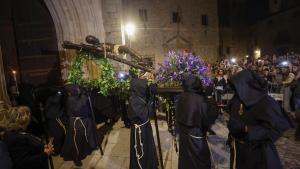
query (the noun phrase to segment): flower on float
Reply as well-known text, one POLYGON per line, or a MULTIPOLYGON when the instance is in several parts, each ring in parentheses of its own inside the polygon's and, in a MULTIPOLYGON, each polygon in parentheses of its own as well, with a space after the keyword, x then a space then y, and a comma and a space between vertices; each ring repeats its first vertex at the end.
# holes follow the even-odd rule
MULTIPOLYGON (((157 79, 159 83, 180 82, 184 79, 184 74, 192 74, 198 76, 202 81, 204 86, 207 86, 211 84, 211 81, 208 76, 208 72, 209 70, 203 59, 199 56, 194 55, 193 53, 189 53, 181 51, 175 52, 176 51, 171 51, 167 53, 167 54, 164 61, 164 65, 157 68, 157 79)), ((177 83, 175 84, 179 84, 181 83, 177 83)))

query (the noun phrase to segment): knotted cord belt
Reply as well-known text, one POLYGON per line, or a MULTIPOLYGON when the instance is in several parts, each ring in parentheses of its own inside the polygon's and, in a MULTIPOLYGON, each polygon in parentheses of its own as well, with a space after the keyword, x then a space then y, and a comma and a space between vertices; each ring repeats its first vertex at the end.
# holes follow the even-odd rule
POLYGON ((66 136, 66 130, 65 126, 61 120, 60 118, 56 118, 56 120, 61 127, 63 128, 65 134, 66 136))
POLYGON ((76 140, 76 134, 77 136, 76 127, 76 122, 79 121, 80 121, 85 131, 85 138, 88 144, 87 131, 87 130, 81 118, 82 117, 73 117, 71 118, 75 118, 73 125, 74 134, 73 141, 74 139, 74 144, 77 152, 77 156, 79 156, 79 151, 78 146, 76 140))
POLYGON ((142 132, 141 127, 147 124, 148 122, 149 124, 149 118, 147 121, 141 124, 134 124, 134 129, 135 127, 134 133, 135 141, 134 146, 136 153, 137 162, 139 166, 140 169, 142 169, 142 167, 140 163, 140 159, 142 159, 144 155, 143 145, 142 140, 142 132), (137 132, 138 130, 139 144, 141 150, 141 154, 138 153, 137 136, 137 132))

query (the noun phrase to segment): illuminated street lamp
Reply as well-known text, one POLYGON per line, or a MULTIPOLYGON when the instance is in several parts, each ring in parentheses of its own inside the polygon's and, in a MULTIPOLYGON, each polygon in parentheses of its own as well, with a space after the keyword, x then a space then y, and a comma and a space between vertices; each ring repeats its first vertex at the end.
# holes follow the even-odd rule
MULTIPOLYGON (((130 22, 129 22, 124 26, 124 30, 123 28, 124 31, 121 32, 123 32, 122 35, 123 33, 122 37, 124 37, 124 43, 126 46, 126 38, 125 34, 127 35, 128 41, 128 45, 131 49, 131 44, 132 36, 133 38, 135 31, 136 33, 136 28, 135 24, 134 24, 130 22)), ((126 76, 123 74, 119 74, 119 78, 122 79, 126 76)), ((127 59, 128 55, 126 53, 124 56, 123 54, 123 59, 127 59)), ((124 70, 127 68, 123 67, 124 70)))
POLYGON ((128 36, 133 36, 136 30, 136 26, 135 25, 131 23, 127 23, 125 27, 125 31, 128 36))
POLYGON ((127 23, 125 26, 125 33, 127 34, 129 42, 129 47, 131 47, 131 39, 134 34, 136 30, 136 26, 132 23, 127 23))

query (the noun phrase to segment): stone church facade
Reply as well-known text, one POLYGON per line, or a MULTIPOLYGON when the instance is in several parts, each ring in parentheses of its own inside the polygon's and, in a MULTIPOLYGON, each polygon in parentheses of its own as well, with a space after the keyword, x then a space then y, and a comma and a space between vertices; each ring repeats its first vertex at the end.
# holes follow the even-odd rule
MULTIPOLYGON (((70 41, 76 43, 80 43, 85 42, 86 35, 93 35, 99 38, 101 42, 106 42, 118 44, 128 45, 144 57, 152 59, 156 63, 162 63, 164 59, 164 55, 170 50, 188 50, 202 56, 207 62, 213 62, 217 60, 219 56, 219 33, 218 4, 217 0, 165 0, 161 1, 157 0, 41 0, 16 1, 8 0, 3 0, 0 4, 1 13, 0 18, 0 46, 2 47, 3 63, 3 73, 7 84, 7 88, 11 88, 15 82, 12 76, 12 70, 17 71, 17 79, 18 83, 30 83, 34 85, 44 85, 42 84, 54 85, 61 84, 67 77, 67 68, 70 64, 71 59, 75 52, 70 50, 63 50, 62 45, 63 41, 70 41), (132 22, 137 28, 133 36, 127 36, 125 30, 125 25, 132 22)), ((120 70, 125 65, 116 63, 114 64, 115 68, 120 70)))
POLYGON ((91 34, 99 37, 102 42, 104 41, 112 43, 129 45, 143 56, 154 58, 156 62, 162 62, 164 54, 169 50, 178 49, 189 50, 203 57, 208 61, 214 61, 218 58, 219 42, 218 17, 217 8, 217 0, 195 0, 181 1, 167 0, 163 1, 151 0, 93 0, 85 1, 77 0, 73 1, 65 0, 45 0, 47 6, 53 18, 56 27, 59 47, 63 40, 67 40, 75 42, 80 42, 84 41, 85 36, 91 34), (126 36, 125 27, 128 22, 135 24, 137 29, 134 35, 130 37, 126 36))

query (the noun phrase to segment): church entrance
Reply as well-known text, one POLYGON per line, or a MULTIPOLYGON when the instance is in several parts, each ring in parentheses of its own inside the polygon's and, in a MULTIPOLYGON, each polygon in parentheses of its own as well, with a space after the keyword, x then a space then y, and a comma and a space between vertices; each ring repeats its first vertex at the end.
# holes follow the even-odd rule
POLYGON ((3 0, 1 3, 1 19, 0 23, 1 37, 0 35, 2 50, 4 67, 8 88, 15 85, 15 81, 13 75, 13 70, 17 75, 17 83, 31 85, 36 87, 43 85, 58 85, 61 83, 60 68, 57 41, 55 28, 50 14, 46 6, 42 0, 3 0))

